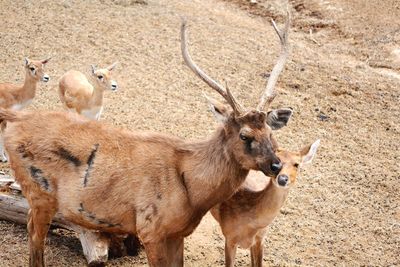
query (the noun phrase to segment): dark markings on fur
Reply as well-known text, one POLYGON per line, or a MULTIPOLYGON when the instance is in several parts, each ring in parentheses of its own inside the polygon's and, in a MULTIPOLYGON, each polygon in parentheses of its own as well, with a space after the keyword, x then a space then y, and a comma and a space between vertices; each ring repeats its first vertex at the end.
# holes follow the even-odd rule
POLYGON ((88 158, 87 163, 87 168, 85 172, 83 183, 83 186, 86 187, 87 185, 88 180, 90 173, 91 170, 94 162, 95 156, 99 146, 99 144, 95 144, 94 147, 94 148, 88 158))
POLYGON ((32 153, 26 150, 26 146, 24 144, 20 144, 17 148, 17 152, 21 154, 22 156, 22 158, 28 158, 32 160, 34 159, 34 157, 32 153))
POLYGON ((147 214, 145 218, 145 220, 150 222, 151 224, 152 220, 152 215, 151 214, 147 214))
POLYGON ((158 213, 158 209, 156 205, 152 204, 153 210, 153 215, 157 215, 158 213))
POLYGON ((49 182, 43 175, 43 171, 38 168, 31 166, 29 170, 30 170, 30 174, 32 178, 40 187, 46 191, 50 192, 51 190, 49 182))
POLYGON ((72 162, 76 167, 78 167, 82 165, 82 163, 80 159, 73 155, 72 154, 71 152, 62 147, 60 147, 57 151, 53 151, 53 153, 68 161, 72 162))
POLYGON ((252 144, 253 140, 251 139, 249 139, 244 142, 246 154, 252 154, 253 150, 252 152, 252 144))
POLYGON ((162 199, 162 195, 161 192, 158 192, 157 195, 157 199, 160 200, 162 199))
POLYGON ((184 191, 185 194, 187 198, 187 200, 190 206, 191 204, 192 206, 191 200, 189 194, 189 193, 185 179, 185 175, 183 171, 181 175, 180 174, 182 184, 184 191))
POLYGON ((84 211, 83 204, 84 203, 80 203, 80 207, 78 209, 79 212, 83 212, 84 211))
POLYGON ((158 209, 156 205, 154 204, 150 204, 144 207, 139 209, 140 214, 141 213, 145 213, 143 215, 145 216, 145 220, 149 222, 150 224, 152 221, 154 216, 158 214, 158 209))
POLYGON ((188 194, 188 191, 185 179, 184 173, 184 171, 181 175, 182 184, 186 193, 188 194))
POLYGON ((118 227, 122 226, 122 225, 118 223, 118 224, 111 223, 108 221, 104 219, 99 219, 92 213, 84 209, 83 203, 80 203, 78 210, 83 216, 90 219, 90 221, 101 226, 106 227, 118 227))

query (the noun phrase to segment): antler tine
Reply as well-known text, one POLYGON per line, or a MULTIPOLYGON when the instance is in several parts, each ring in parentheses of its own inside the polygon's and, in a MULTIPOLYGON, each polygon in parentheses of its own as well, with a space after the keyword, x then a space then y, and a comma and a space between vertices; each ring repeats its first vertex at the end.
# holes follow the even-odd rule
POLYGON ((227 96, 227 98, 226 98, 228 102, 233 109, 235 116, 237 117, 244 112, 244 110, 240 103, 238 103, 232 94, 228 86, 227 81, 225 85, 227 96))
POLYGON ((276 64, 272 70, 266 86, 266 88, 260 99, 260 101, 257 107, 257 110, 262 110, 266 107, 268 108, 274 99, 276 95, 274 89, 279 76, 283 69, 288 57, 289 53, 288 36, 290 21, 291 20, 289 11, 287 11, 287 17, 284 30, 282 31, 279 30, 274 20, 272 20, 272 24, 274 29, 279 37, 281 46, 281 50, 280 55, 276 64))
POLYGON ((242 108, 239 103, 238 103, 230 92, 228 88, 225 89, 218 83, 210 77, 194 63, 189 53, 187 45, 187 21, 183 17, 181 27, 181 50, 183 58, 187 66, 200 78, 208 85, 215 90, 227 101, 234 111, 236 115, 240 115, 242 108))

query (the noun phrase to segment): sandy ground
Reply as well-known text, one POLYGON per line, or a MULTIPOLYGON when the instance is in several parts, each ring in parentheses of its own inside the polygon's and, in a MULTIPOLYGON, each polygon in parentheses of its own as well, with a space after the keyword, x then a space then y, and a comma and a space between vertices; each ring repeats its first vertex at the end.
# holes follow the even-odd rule
MULTIPOLYGON (((265 261, 266 265, 344 266, 400 266, 400 197, 398 186, 400 175, 400 118, 400 2, 393 0, 382 1, 346 0, 289 0, 293 21, 291 36, 292 54, 278 84, 279 95, 274 103, 274 107, 290 106, 296 111, 288 127, 275 133, 282 147, 296 149, 319 138, 323 142, 314 163, 302 172, 282 212, 271 226, 265 242, 265 261)), ((122 90, 107 93, 103 120, 126 128, 158 131, 190 139, 204 138, 214 130, 215 124, 200 92, 214 94, 185 67, 181 58, 179 44, 180 16, 186 16, 190 24, 190 45, 194 59, 217 80, 228 81, 234 93, 246 107, 254 107, 265 83, 264 75, 271 70, 279 49, 277 39, 269 23, 271 17, 282 23, 285 5, 279 0, 259 0, 256 6, 245 0, 198 0, 194 1, 152 0, 28 1, 0 0, 0 81, 23 82, 23 57, 42 58, 50 55, 54 57, 47 69, 52 78, 48 85, 40 84, 32 109, 62 109, 56 91, 58 78, 66 71, 73 68, 88 73, 90 63, 103 66, 117 60, 121 63, 115 73, 122 90)), ((208 214, 193 235, 185 240, 185 266, 223 266, 224 241, 217 223, 208 214)), ((49 235, 46 248, 46 258, 49 266, 85 266, 85 261, 78 241, 72 232, 54 230, 49 235)), ((0 220, 0 266, 26 266, 28 259, 26 228, 0 220)), ((146 266, 146 259, 143 252, 137 257, 125 257, 108 261, 110 266, 146 266)), ((239 250, 237 266, 247 266, 250 261, 247 251, 239 250)), ((2 164, 1 169, 8 173, 8 164, 2 164)))

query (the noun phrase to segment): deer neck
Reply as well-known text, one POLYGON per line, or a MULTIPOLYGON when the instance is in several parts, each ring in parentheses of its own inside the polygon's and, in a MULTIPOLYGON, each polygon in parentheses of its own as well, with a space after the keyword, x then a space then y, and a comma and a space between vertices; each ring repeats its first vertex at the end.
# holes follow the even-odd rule
POLYGON ((289 189, 276 186, 273 182, 271 178, 268 184, 265 189, 259 192, 259 196, 255 203, 258 207, 258 217, 264 222, 270 223, 276 216, 285 202, 287 198, 289 189))
POLYGON ((95 83, 94 82, 93 91, 90 102, 91 102, 91 106, 101 106, 103 105, 103 101, 104 89, 99 86, 95 83))
POLYGON ((17 92, 16 97, 19 103, 20 102, 24 102, 30 100, 34 98, 36 93, 37 83, 38 81, 32 77, 31 77, 29 73, 26 73, 25 78, 24 84, 23 85, 17 92))
POLYGON ((227 138, 224 129, 222 128, 217 130, 213 137, 206 141, 189 144, 188 153, 184 158, 181 173, 181 177, 188 193, 188 197, 191 205, 201 210, 208 210, 213 206, 231 197, 236 190, 243 182, 248 174, 248 170, 243 169, 228 149, 227 138))

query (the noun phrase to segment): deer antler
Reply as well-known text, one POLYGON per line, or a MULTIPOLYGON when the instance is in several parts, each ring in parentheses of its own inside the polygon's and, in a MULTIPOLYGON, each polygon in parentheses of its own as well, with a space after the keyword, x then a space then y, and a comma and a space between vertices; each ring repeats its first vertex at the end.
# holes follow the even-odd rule
POLYGON ((210 77, 202 70, 196 65, 189 54, 187 43, 187 23, 185 19, 182 19, 181 32, 181 49, 183 58, 187 66, 199 77, 208 85, 219 93, 229 104, 232 108, 236 117, 243 113, 243 108, 236 100, 231 93, 228 87, 226 85, 226 89, 210 77))
POLYGON ((275 30, 279 37, 281 46, 281 50, 280 55, 276 64, 272 70, 266 86, 266 88, 260 99, 260 101, 257 107, 257 110, 262 110, 266 107, 267 109, 276 96, 276 92, 274 90, 277 81, 280 74, 283 69, 286 62, 289 54, 288 35, 291 17, 290 19, 290 13, 291 12, 287 11, 287 17, 284 30, 282 31, 279 30, 274 20, 272 20, 272 24, 275 30))

